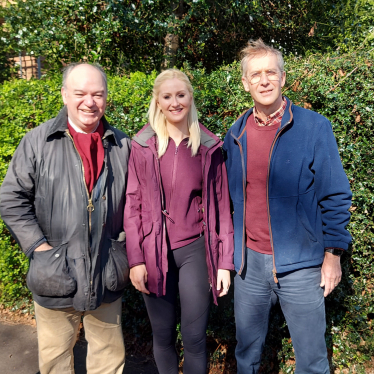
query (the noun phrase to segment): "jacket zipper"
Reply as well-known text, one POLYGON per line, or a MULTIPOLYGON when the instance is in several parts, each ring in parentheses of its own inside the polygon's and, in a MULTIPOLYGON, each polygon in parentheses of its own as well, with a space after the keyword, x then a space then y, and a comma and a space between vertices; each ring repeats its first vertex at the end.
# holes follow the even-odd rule
POLYGON ((81 157, 76 147, 73 139, 70 133, 68 132, 66 132, 72 141, 74 147, 81 161, 82 171, 83 184, 84 184, 88 200, 87 210, 89 213, 89 232, 91 235, 91 231, 92 227, 91 228, 92 223, 92 219, 91 215, 94 210, 94 206, 92 202, 92 193, 90 194, 87 187, 85 180, 85 174, 83 162, 81 157))
MULTIPOLYGON (((204 232, 204 225, 208 234, 209 245, 211 246, 211 240, 209 231, 209 227, 207 225, 205 217, 205 213, 204 200, 205 202, 204 196, 206 195, 204 190, 205 182, 205 169, 207 160, 207 156, 209 151, 209 149, 205 154, 204 164, 202 174, 202 211, 203 215, 202 228, 202 232, 204 232)), ((213 281, 214 280, 210 279, 209 270, 208 272, 208 282, 210 286, 209 291, 211 291, 213 287, 213 281)), ((208 251, 210 260, 212 264, 213 264, 210 253, 210 251, 208 251)), ((200 238, 202 235, 202 233, 200 233, 200 238)))
POLYGON ((244 266, 245 246, 245 224, 246 204, 246 195, 245 180, 244 175, 246 175, 246 172, 244 162, 243 148, 239 140, 236 136, 231 133, 231 135, 236 141, 239 147, 240 152, 241 156, 242 171, 243 179, 243 199, 244 203, 243 212, 243 225, 242 246, 242 257, 241 266, 239 270, 238 274, 241 275, 244 266))
POLYGON ((279 131, 276 135, 272 143, 269 154, 269 158, 267 174, 266 187, 266 197, 267 207, 268 219, 269 233, 272 252, 273 262, 273 267, 272 272, 275 284, 276 283, 278 283, 277 273, 275 263, 274 249, 273 234, 272 236, 271 220, 269 202, 269 185, 270 167, 272 156, 273 151, 275 144, 281 133, 289 124, 291 122, 287 122, 279 131))
MULTIPOLYGON (((172 201, 176 179, 176 169, 179 145, 177 145, 175 150, 174 155, 172 170, 172 182, 171 187, 170 198, 169 213, 166 209, 166 207, 164 207, 163 213, 168 219, 171 223, 174 223, 173 219, 169 215, 172 209, 171 208, 173 199, 172 201)), ((167 223, 166 227, 170 229, 170 222, 169 224, 167 223)))
MULTIPOLYGON (((272 272, 275 283, 278 283, 277 274, 275 263, 274 252, 274 246, 271 225, 271 221, 269 203, 269 185, 270 165, 272 154, 276 141, 280 135, 283 130, 290 124, 290 120, 280 129, 278 133, 274 139, 270 150, 267 174, 266 191, 266 195, 268 216, 268 220, 270 241, 272 251, 273 263, 273 267, 272 272)), ((245 224, 246 202, 246 197, 245 180, 244 176, 246 172, 244 169, 244 159, 242 146, 237 137, 232 133, 230 134, 236 141, 239 147, 240 152, 241 156, 242 165, 243 185, 243 199, 244 203, 243 212, 243 225, 242 248, 242 259, 241 266, 239 270, 238 274, 241 275, 244 265, 244 254, 245 224)))
MULTIPOLYGON (((154 156, 157 161, 157 166, 158 182, 160 191, 161 203, 161 210, 162 214, 166 217, 161 216, 162 218, 162 229, 161 246, 161 250, 163 246, 164 236, 165 234, 166 236, 166 223, 165 218, 168 217, 168 213, 166 209, 165 210, 164 193, 161 178, 160 166, 160 162, 157 151, 155 153, 151 147, 150 148, 150 149, 154 156)), ((163 274, 159 266, 156 266, 158 272, 158 276, 161 281, 161 292, 160 294, 159 284, 157 287, 157 295, 158 297, 162 294, 163 290, 163 274)), ((155 140, 155 149, 157 149, 156 138, 155 140)), ((163 255, 161 251, 161 259, 163 255)), ((162 264, 162 259, 161 262, 162 264)))
MULTIPOLYGON (((204 199, 205 193, 204 186, 206 185, 205 182, 205 169, 207 161, 208 155, 208 153, 212 153, 216 151, 216 144, 206 151, 205 155, 204 166, 203 165, 202 182, 203 187, 202 190, 202 199, 203 227, 203 231, 204 229, 204 225, 208 234, 209 245, 210 247, 212 246, 211 241, 211 237, 210 230, 208 224, 209 220, 207 216, 208 214, 208 209, 206 214, 205 216, 205 212, 204 201, 208 202, 208 198, 206 195, 206 199, 204 199)), ((210 262, 211 262, 212 270, 213 272, 213 261, 211 251, 208 250, 208 254, 210 262)), ((208 275, 208 281, 210 285, 210 289, 209 291, 213 289, 213 279, 210 279, 209 273, 208 275)), ((208 269, 209 271, 209 266, 208 269)))
MULTIPOLYGON (((92 203, 92 192, 90 195, 86 184, 85 178, 85 174, 83 162, 78 150, 71 135, 67 130, 66 133, 69 137, 71 140, 79 158, 81 160, 82 174, 82 180, 85 187, 86 192, 88 200, 88 204, 87 209, 89 213, 89 237, 91 234, 91 227, 92 219, 91 215, 94 210, 94 207, 92 203)), ((88 269, 89 279, 90 288, 89 293, 89 300, 91 300, 92 286, 93 282, 92 281, 91 274, 92 268, 91 270, 92 262, 91 264, 91 259, 90 257, 87 259, 89 263, 88 269)), ((87 245, 89 254, 91 254, 91 249, 89 244, 87 245)))

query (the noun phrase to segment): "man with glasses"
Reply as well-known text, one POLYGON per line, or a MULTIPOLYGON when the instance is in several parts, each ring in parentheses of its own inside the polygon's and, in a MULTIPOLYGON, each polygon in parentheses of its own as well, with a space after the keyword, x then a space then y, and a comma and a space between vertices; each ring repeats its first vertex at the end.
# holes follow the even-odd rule
POLYGON ((286 77, 282 55, 278 50, 264 44, 261 39, 249 42, 242 52, 241 68, 243 88, 252 96, 254 107, 245 112, 228 131, 224 143, 230 192, 234 209, 234 235, 235 245, 234 260, 237 273, 235 277, 235 313, 237 341, 236 355, 239 374, 258 373, 267 331, 270 310, 278 298, 287 322, 296 355, 296 373, 330 373, 324 336, 326 328, 324 297, 331 293, 341 280, 340 256, 348 247, 351 237, 346 228, 350 218, 351 193, 348 181, 343 169, 330 122, 323 116, 295 105, 287 98, 281 95, 286 77))

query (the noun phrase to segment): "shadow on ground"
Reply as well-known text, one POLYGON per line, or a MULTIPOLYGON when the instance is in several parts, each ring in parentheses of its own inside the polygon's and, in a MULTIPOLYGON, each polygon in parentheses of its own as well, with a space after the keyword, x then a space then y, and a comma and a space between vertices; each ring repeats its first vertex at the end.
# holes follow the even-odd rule
MULTIPOLYGON (((126 363, 125 368, 123 374, 158 374, 157 368, 156 368, 152 357, 135 357, 131 355, 126 356, 126 363)), ((86 374, 86 363, 85 361, 87 353, 87 343, 84 338, 80 338, 76 344, 74 348, 75 366, 75 374, 86 374)))

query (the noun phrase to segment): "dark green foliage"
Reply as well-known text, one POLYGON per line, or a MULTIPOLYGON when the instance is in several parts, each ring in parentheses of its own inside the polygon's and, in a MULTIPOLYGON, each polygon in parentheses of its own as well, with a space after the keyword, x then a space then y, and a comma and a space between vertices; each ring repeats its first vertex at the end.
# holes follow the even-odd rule
POLYGON ((181 12, 177 18, 174 12, 180 1, 158 0, 119 1, 115 0, 29 0, 10 3, 3 10, 5 23, 4 42, 9 50, 13 50, 16 55, 20 50, 35 56, 44 56, 46 65, 55 69, 70 61, 86 60, 102 64, 114 74, 121 72, 159 70, 164 57, 164 38, 169 33, 177 35, 179 39, 176 63, 179 68, 186 61, 193 67, 202 66, 210 71, 224 64, 232 63, 237 57, 238 52, 250 38, 255 39, 260 38, 287 53, 305 54, 309 50, 320 51, 366 40, 371 44, 374 6, 372 0, 313 0, 266 1, 262 0, 194 0, 182 1, 181 12))
MULTIPOLYGON (((286 59, 287 81, 284 92, 294 103, 319 112, 331 120, 344 166, 351 184, 353 194, 352 217, 349 229, 354 239, 352 247, 342 258, 343 280, 336 290, 327 298, 328 327, 326 337, 329 351, 334 367, 340 369, 354 367, 357 373, 365 373, 364 363, 369 361, 374 354, 373 320, 374 316, 374 222, 374 147, 373 143, 374 123, 374 69, 372 52, 368 49, 343 55, 336 54, 314 55, 301 59, 290 57, 286 59)), ((0 89, 0 181, 3 180, 8 164, 16 146, 25 132, 56 114, 62 105, 59 91, 61 83, 60 76, 42 80, 4 82, 0 89)), ((203 123, 222 138, 237 116, 252 105, 252 100, 242 88, 239 69, 236 63, 208 73, 204 70, 185 69, 195 89, 195 100, 203 123)), ((126 77, 111 77, 109 84, 108 120, 132 136, 146 123, 146 113, 151 97, 152 83, 157 73, 147 74, 137 72, 126 77)), ((27 261, 9 235, 5 228, 0 226, 0 303, 8 305, 28 301, 30 296, 24 282, 27 261)), ((294 358, 290 338, 283 317, 278 313, 273 313, 265 351, 262 373, 293 372, 294 358)), ((231 352, 235 341, 235 330, 232 307, 232 292, 228 297, 221 299, 218 308, 213 306, 208 331, 210 342, 216 342, 219 349, 212 348, 211 362, 223 362, 228 354, 224 347, 229 345, 231 352)), ((135 344, 148 347, 146 339, 150 339, 150 329, 142 298, 131 287, 125 291, 124 325, 128 338, 135 344)))
POLYGON ((9 36, 5 31, 1 25, 2 19, 3 19, 5 10, 1 5, 0 7, 0 83, 7 79, 9 79, 11 75, 12 70, 12 64, 11 62, 8 58, 9 46, 10 43, 9 36))

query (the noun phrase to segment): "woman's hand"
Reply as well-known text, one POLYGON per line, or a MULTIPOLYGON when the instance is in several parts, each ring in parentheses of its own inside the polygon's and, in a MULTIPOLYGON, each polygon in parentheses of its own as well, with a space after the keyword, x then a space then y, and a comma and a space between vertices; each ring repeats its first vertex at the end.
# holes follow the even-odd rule
POLYGON ((231 283, 230 272, 229 270, 222 269, 218 269, 217 280, 217 291, 221 291, 218 296, 220 297, 225 295, 228 293, 229 289, 231 283))
POLYGON ((139 265, 137 265, 130 269, 130 279, 134 287, 139 291, 146 294, 150 294, 150 293, 145 286, 145 285, 147 281, 147 271, 144 263, 139 265))

